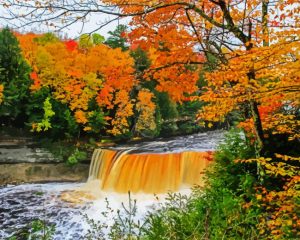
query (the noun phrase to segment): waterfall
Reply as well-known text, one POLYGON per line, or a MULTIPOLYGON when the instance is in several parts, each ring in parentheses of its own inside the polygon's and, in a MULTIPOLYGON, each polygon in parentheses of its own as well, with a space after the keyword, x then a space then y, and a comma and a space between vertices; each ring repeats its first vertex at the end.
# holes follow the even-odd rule
POLYGON ((100 189, 125 193, 129 191, 134 192, 159 193, 170 191, 177 191, 182 185, 188 185, 201 184, 201 176, 204 170, 211 161, 211 154, 207 152, 197 152, 163 153, 130 153, 130 150, 122 151, 118 151, 102 149, 96 149, 93 154, 89 174, 89 181, 97 179, 100 180, 100 189))

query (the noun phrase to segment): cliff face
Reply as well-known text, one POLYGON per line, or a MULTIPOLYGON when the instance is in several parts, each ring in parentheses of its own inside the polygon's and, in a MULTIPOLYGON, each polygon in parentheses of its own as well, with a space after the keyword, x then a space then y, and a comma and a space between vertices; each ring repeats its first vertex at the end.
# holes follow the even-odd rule
POLYGON ((31 138, 18 137, 10 138, 4 137, 0 137, 0 164, 7 163, 13 164, 16 163, 57 163, 63 161, 54 157, 50 152, 45 149, 41 148, 38 143, 34 142, 31 138))
POLYGON ((0 185, 8 184, 12 183, 33 182, 65 181, 86 181, 88 176, 89 166, 88 164, 78 164, 75 166, 69 166, 64 163, 62 159, 54 156, 46 149, 42 148, 40 144, 32 138, 27 136, 22 136, 21 132, 16 134, 15 132, 11 134, 7 131, 0 131, 0 185))

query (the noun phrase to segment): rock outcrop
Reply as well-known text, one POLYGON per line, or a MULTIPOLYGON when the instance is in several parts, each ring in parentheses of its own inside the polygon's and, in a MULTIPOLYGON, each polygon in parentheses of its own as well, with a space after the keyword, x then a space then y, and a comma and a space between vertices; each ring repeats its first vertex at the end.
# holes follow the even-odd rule
POLYGON ((65 181, 75 181, 77 182, 86 181, 89 170, 89 164, 78 164, 74 166, 68 166, 63 159, 56 157, 49 151, 41 146, 41 144, 33 138, 29 136, 23 136, 21 132, 14 133, 10 134, 8 130, 4 131, 0 130, 0 185, 15 183, 34 182, 42 182, 65 181))

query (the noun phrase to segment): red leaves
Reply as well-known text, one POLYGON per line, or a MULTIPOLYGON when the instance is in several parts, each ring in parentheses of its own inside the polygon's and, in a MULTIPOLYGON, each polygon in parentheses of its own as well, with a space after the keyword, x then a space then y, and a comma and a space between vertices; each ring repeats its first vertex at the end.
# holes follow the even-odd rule
POLYGON ((67 40, 69 41, 65 42, 65 45, 68 51, 72 51, 71 52, 77 49, 78 47, 78 43, 76 41, 72 40, 67 40))
POLYGON ((139 44, 137 43, 132 43, 130 46, 130 50, 133 51, 137 50, 139 48, 139 44))
POLYGON ((38 76, 36 72, 31 72, 30 74, 30 78, 33 80, 37 80, 38 78, 38 76))
POLYGON ((123 38, 126 38, 127 37, 127 33, 124 31, 119 35, 123 38))
POLYGON ((41 82, 39 78, 37 73, 36 72, 32 72, 30 73, 30 77, 33 81, 33 83, 30 88, 32 90, 39 90, 41 87, 41 82))
POLYGON ((271 26, 276 27, 277 27, 281 24, 279 23, 281 22, 274 20, 270 22, 271 26))
POLYGON ((109 85, 105 85, 101 90, 99 93, 99 95, 97 97, 97 102, 99 105, 100 106, 107 105, 108 108, 112 108, 113 106, 112 101, 112 99, 113 95, 112 97, 113 87, 112 89, 109 85))
POLYGON ((282 106, 282 103, 280 102, 272 102, 268 105, 265 105, 259 106, 259 113, 262 120, 266 119, 266 117, 270 114, 274 113, 277 110, 282 106))
POLYGON ((191 101, 191 97, 183 97, 182 101, 184 102, 188 102, 191 101))
POLYGON ((212 151, 207 151, 205 155, 204 154, 204 159, 211 162, 212 161, 214 160, 214 152, 212 151))

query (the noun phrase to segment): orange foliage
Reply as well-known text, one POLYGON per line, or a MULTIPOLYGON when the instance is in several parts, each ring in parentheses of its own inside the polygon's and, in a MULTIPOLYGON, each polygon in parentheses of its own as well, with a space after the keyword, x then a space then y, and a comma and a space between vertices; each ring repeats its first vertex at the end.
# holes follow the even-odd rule
POLYGON ((30 88, 32 90, 39 90, 41 87, 41 82, 36 72, 31 72, 30 75, 30 77, 33 81, 33 83, 30 88))
POLYGON ((75 113, 75 118, 78 123, 82 123, 83 124, 87 123, 88 120, 87 119, 85 115, 85 112, 81 111, 82 110, 77 110, 75 113))
POLYGON ((65 42, 59 41, 55 42, 51 42, 41 45, 35 39, 41 35, 27 34, 24 35, 18 34, 18 38, 25 57, 32 67, 33 71, 30 76, 33 81, 31 88, 32 91, 36 91, 43 87, 47 87, 51 89, 53 97, 59 101, 68 105, 73 112, 78 123, 85 125, 88 121, 87 117, 89 110, 88 104, 93 99, 97 99, 99 106, 108 109, 117 108, 115 119, 112 121, 113 129, 109 132, 116 134, 125 131, 124 129, 130 127, 127 122, 127 118, 133 115, 132 106, 129 94, 135 82, 134 76, 133 61, 128 53, 124 53, 119 49, 114 50, 104 45, 91 46, 89 49, 82 50, 78 49, 78 45, 75 41, 71 40, 65 42))
MULTIPOLYGON (((263 121, 263 126, 266 130, 271 127, 267 118, 280 108, 285 109, 289 108, 298 109, 300 100, 296 97, 300 90, 299 63, 299 38, 300 34, 299 21, 300 7, 297 0, 283 1, 275 1, 264 16, 262 12, 262 3, 270 1, 192 1, 186 0, 180 1, 170 0, 166 1, 110 0, 102 1, 109 5, 118 5, 122 13, 134 15, 131 22, 133 30, 127 35, 133 49, 138 46, 148 52, 151 60, 151 67, 145 76, 152 77, 158 81, 157 90, 168 92, 174 101, 184 101, 186 93, 190 94, 197 92, 196 81, 198 80, 199 66, 207 60, 208 53, 216 58, 215 70, 206 74, 208 87, 201 89, 206 93, 199 99, 209 103, 199 114, 199 119, 203 121, 223 121, 227 114, 235 110, 241 111, 245 104, 254 102, 260 105, 263 121), (263 18, 263 21, 255 21, 263 18), (279 105, 273 108, 267 107, 279 105)), ((289 128, 294 138, 300 134, 295 131, 300 125, 295 120, 289 128)), ((284 127, 280 129, 276 127, 279 132, 285 132, 284 127)))
MULTIPOLYGON (((183 27, 187 20, 185 17, 185 9, 179 6, 169 6, 171 7, 158 9, 145 15, 133 17, 131 24, 134 28, 128 35, 128 39, 131 43, 131 50, 135 50, 139 47, 147 52, 151 62, 150 68, 146 71, 145 78, 150 80, 154 78, 158 83, 156 89, 159 91, 168 93, 173 101, 180 102, 184 101, 186 94, 193 94, 198 90, 196 84, 199 78, 199 69, 198 64, 205 62, 205 58, 195 50, 197 44, 197 38, 191 33, 189 29, 183 27), (177 25, 182 21, 182 26, 177 25), (170 20, 174 17, 174 21, 170 20), (189 65, 192 67, 185 67, 189 65)), ((124 2, 116 0, 117 1, 103 1, 108 4, 121 4, 120 7, 124 13, 135 13, 140 11, 144 11, 144 7, 140 3, 140 1, 128 1, 124 2)), ((156 6, 158 1, 144 2, 145 6, 156 6)), ((168 4, 165 0, 161 5, 168 4)))
POLYGON ((0 85, 0 104, 2 104, 4 96, 3 94, 4 88, 4 87, 1 83, 0 85))
POLYGON ((139 113, 139 116, 136 125, 136 131, 139 132, 147 130, 145 131, 153 131, 156 129, 155 116, 155 111, 156 107, 152 100, 154 98, 154 94, 149 91, 149 90, 145 89, 141 89, 138 94, 137 100, 136 109, 139 113))
POLYGON ((275 133, 289 133, 294 138, 299 135, 298 129, 300 125, 298 120, 292 115, 299 106, 299 99, 296 94, 300 89, 300 64, 298 60, 300 49, 300 42, 290 42, 288 43, 280 43, 267 47, 254 48, 250 51, 239 51, 238 55, 229 60, 229 64, 220 66, 216 71, 207 73, 208 84, 207 91, 200 98, 204 101, 209 102, 209 105, 205 106, 199 115, 199 118, 211 121, 222 121, 229 112, 240 109, 242 104, 254 101, 260 104, 259 109, 260 116, 264 129, 276 129, 275 133), (256 78, 251 80, 247 74, 251 71, 255 72, 256 78), (273 115, 280 112, 285 113, 273 115))

